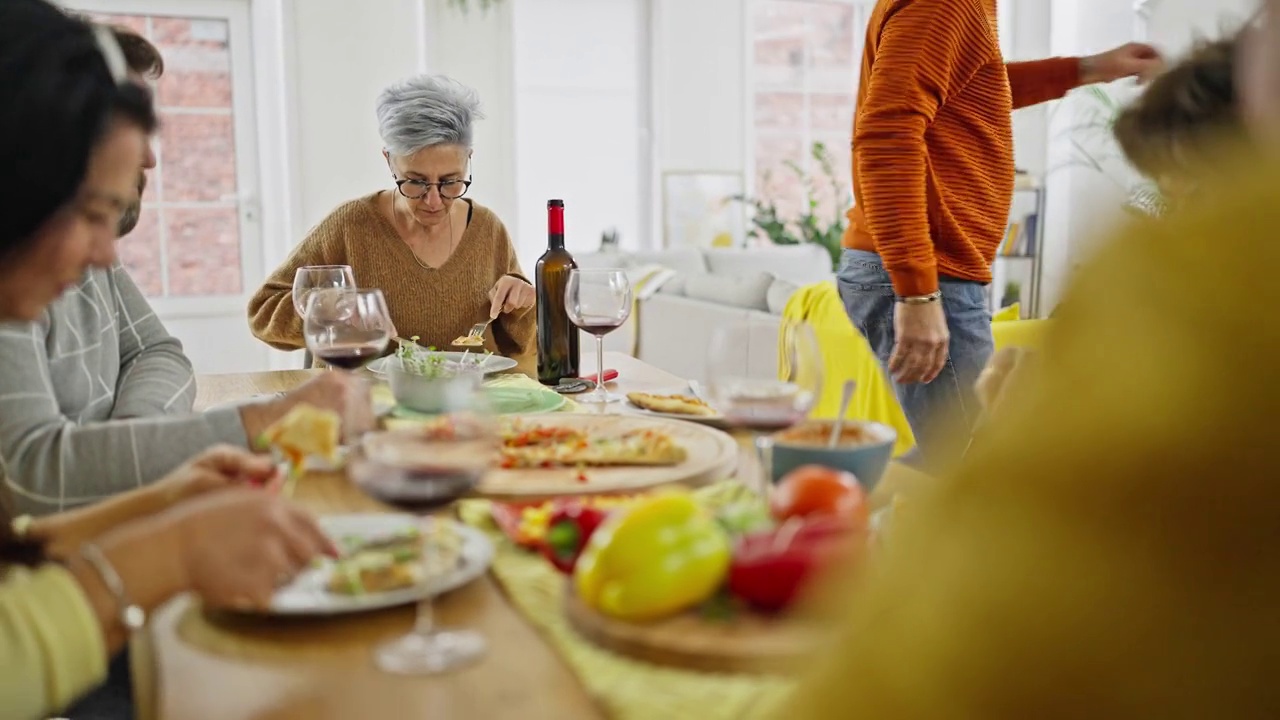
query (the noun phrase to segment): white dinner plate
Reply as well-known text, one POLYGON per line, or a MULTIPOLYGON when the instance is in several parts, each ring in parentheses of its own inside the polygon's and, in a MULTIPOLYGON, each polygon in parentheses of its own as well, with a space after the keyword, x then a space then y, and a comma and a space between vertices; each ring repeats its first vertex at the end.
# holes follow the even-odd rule
MULTIPOLYGON (((502 372, 516 367, 518 363, 513 359, 497 355, 491 355, 486 358, 482 367, 486 375, 502 372)), ((393 362, 399 363, 398 356, 393 355, 380 358, 368 364, 366 368, 375 375, 386 378, 388 371, 388 365, 393 362)), ((439 353, 444 356, 447 361, 460 362, 465 353, 448 351, 439 353)), ((475 357, 475 353, 471 353, 469 357, 475 357)))
MULTIPOLYGON (((291 584, 277 591, 268 610, 262 614, 308 616, 359 613, 411 603, 461 587, 481 576, 490 565, 495 550, 492 542, 480 531, 452 520, 435 520, 448 525, 461 541, 457 564, 446 572, 435 575, 417 586, 389 592, 350 596, 332 593, 325 589, 335 566, 326 558, 296 577, 291 584)), ((397 534, 421 525, 422 519, 410 515, 382 513, 325 516, 318 519, 323 531, 341 545, 342 538, 357 537, 374 538, 397 534)))

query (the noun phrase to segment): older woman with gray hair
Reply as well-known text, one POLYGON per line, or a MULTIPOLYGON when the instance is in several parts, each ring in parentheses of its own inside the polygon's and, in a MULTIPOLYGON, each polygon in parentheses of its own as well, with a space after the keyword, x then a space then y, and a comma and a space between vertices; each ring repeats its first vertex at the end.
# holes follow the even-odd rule
POLYGON ((377 113, 385 160, 394 185, 343 204, 319 223, 256 293, 248 305, 252 333, 274 348, 288 350, 305 347, 301 322, 290 297, 296 269, 312 265, 351 265, 359 287, 382 288, 394 323, 400 336, 419 336, 421 344, 446 347, 480 321, 495 319, 485 334, 484 348, 517 361, 520 370, 532 375, 536 370, 534 288, 522 273, 507 229, 493 212, 464 196, 471 185, 472 125, 481 115, 476 91, 444 76, 418 76, 387 88, 378 98, 377 113))

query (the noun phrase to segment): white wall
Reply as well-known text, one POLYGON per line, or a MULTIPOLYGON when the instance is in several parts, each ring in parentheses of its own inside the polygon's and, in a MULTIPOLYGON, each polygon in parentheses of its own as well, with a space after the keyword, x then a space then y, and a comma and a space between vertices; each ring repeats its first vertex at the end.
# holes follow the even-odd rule
MULTIPOLYGON (((1071 125, 1079 119, 1080 96, 1070 96, 1051 111, 1048 132, 1048 168, 1045 252, 1041 295, 1043 312, 1049 312, 1059 300, 1072 271, 1102 242, 1106 241, 1120 216, 1126 193, 1123 170, 1104 174, 1072 164, 1071 125)), ((1137 38, 1141 31, 1134 5, 1130 0, 1051 0, 1051 53, 1057 55, 1083 55, 1102 51, 1137 38)), ((1147 39, 1176 61, 1195 37, 1215 37, 1239 25, 1255 8, 1255 0, 1149 0, 1146 5, 1150 15, 1146 30, 1147 39)), ((1139 90, 1131 81, 1120 81, 1111 90, 1122 96, 1136 94, 1139 90)))
POLYGON ((517 242, 522 263, 529 272, 546 247, 546 200, 563 198, 566 208, 566 246, 572 254, 598 250, 602 233, 616 227, 626 248, 648 247, 649 239, 641 236, 641 201, 648 180, 642 176, 641 152, 647 141, 647 120, 641 116, 647 104, 641 84, 647 49, 640 47, 647 0, 505 0, 513 4, 514 64, 516 213, 507 221, 517 242))
POLYGON ((426 0, 428 4, 427 19, 427 65, 430 71, 448 75, 476 89, 480 97, 485 118, 475 128, 475 149, 472 167, 474 180, 469 195, 504 219, 512 232, 517 209, 517 181, 515 173, 515 138, 516 118, 514 88, 513 11, 514 2, 505 0, 484 14, 476 10, 463 12, 441 0, 426 0))

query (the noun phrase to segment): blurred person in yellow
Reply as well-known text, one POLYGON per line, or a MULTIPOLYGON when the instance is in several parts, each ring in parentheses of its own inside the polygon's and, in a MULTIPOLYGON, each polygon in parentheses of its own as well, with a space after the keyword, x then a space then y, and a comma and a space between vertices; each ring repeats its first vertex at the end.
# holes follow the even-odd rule
MULTIPOLYGON (((973 448, 964 466, 897 522, 886 561, 862 582, 833 652, 818 664, 787 707, 787 717, 814 719, 857 717, 879 718, 1280 718, 1280 494, 1280 453, 1275 448, 1275 419, 1280 413, 1280 383, 1270 382, 1280 345, 1280 287, 1273 277, 1280 260, 1274 229, 1280 222, 1280 162, 1253 153, 1229 186, 1199 188, 1196 206, 1181 208, 1178 222, 1133 225, 1077 277, 1039 360, 1037 382, 1020 386, 991 419, 989 441, 973 448)), ((1280 130, 1280 36, 1271 24, 1247 37, 1241 86, 1249 118, 1280 130)))

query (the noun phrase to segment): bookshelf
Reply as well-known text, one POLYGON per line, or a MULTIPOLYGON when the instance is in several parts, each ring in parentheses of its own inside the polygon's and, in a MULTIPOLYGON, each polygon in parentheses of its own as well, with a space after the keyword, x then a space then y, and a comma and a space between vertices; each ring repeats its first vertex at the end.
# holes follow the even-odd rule
POLYGON ((1019 291, 1015 297, 1021 305, 1023 319, 1039 317, 1040 304, 1039 299, 1043 246, 1044 188, 1037 178, 1019 174, 1015 187, 1005 238, 998 249, 992 269, 993 280, 988 289, 989 308, 994 313, 1006 304, 1006 295, 1011 283, 1016 283, 1019 291))

